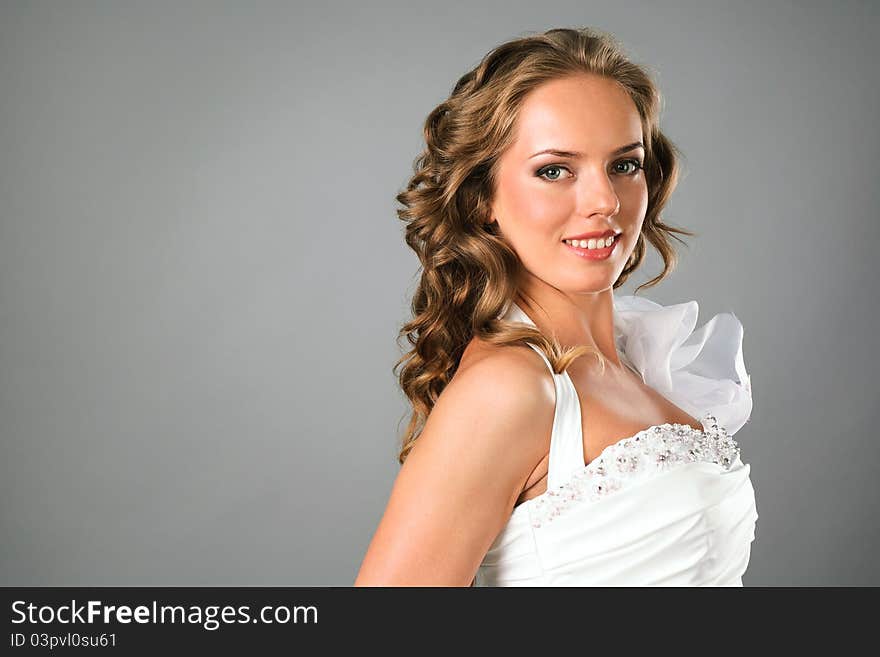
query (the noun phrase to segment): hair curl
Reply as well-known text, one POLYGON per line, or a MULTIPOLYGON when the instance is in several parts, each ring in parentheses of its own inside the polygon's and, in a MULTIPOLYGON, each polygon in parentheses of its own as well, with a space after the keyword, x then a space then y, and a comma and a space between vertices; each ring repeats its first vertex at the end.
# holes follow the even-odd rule
POLYGON ((642 262, 648 241, 658 250, 664 262, 663 272, 636 288, 656 286, 675 268, 677 259, 670 238, 686 244, 674 234, 692 235, 696 233, 665 224, 659 217, 677 183, 679 172, 679 149, 659 130, 660 94, 646 69, 629 61, 621 45, 611 34, 592 28, 559 28, 505 42, 484 56, 476 67, 459 78, 450 96, 430 112, 423 127, 426 147, 414 161, 414 174, 396 200, 405 207, 396 212, 405 225, 405 241, 418 255, 423 273, 411 303, 413 318, 402 326, 398 338, 405 336, 413 348, 394 364, 393 368, 413 408, 397 460, 403 465, 440 394, 455 373, 464 349, 474 336, 494 345, 535 343, 546 355, 557 373, 564 371, 575 358, 594 351, 585 345, 562 349, 555 336, 548 337, 529 325, 500 319, 516 295, 521 261, 493 223, 489 223, 499 157, 512 142, 516 117, 524 97, 541 83, 573 74, 589 73, 615 80, 630 95, 641 117, 645 148, 644 170, 648 189, 648 204, 642 230, 630 258, 613 287, 617 289, 642 262))

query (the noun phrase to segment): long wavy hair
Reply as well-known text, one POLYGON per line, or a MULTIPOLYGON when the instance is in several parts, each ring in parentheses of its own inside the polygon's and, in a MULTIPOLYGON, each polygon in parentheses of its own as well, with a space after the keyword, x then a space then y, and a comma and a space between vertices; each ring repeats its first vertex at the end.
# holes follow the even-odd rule
POLYGON ((661 95, 646 69, 630 61, 614 36, 593 28, 560 28, 511 40, 496 47, 457 81, 449 97, 432 110, 424 123, 425 148, 414 161, 414 174, 396 199, 403 207, 396 212, 405 225, 405 241, 419 256, 422 273, 411 303, 412 319, 401 327, 397 342, 405 335, 412 348, 392 368, 413 409, 402 440, 398 460, 402 465, 421 432, 437 399, 457 370, 463 350, 475 335, 492 345, 536 344, 546 355, 558 374, 581 355, 594 352, 604 367, 602 355, 583 345, 563 349, 555 335, 546 336, 531 325, 501 319, 518 292, 522 263, 490 217, 499 156, 512 144, 517 113, 525 96, 543 82, 584 72, 615 80, 632 98, 641 118, 645 148, 644 170, 648 189, 648 204, 643 226, 632 254, 613 287, 620 287, 644 259, 647 241, 657 249, 664 263, 663 272, 636 288, 655 286, 675 268, 677 258, 670 239, 686 244, 674 234, 692 235, 696 233, 664 224, 660 214, 676 185, 679 174, 678 148, 658 129, 661 95))

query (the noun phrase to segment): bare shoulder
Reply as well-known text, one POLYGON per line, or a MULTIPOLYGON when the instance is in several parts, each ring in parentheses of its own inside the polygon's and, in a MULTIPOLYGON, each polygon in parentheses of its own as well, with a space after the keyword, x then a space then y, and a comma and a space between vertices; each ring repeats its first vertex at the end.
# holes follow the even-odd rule
POLYGON ((460 449, 465 449, 493 473, 495 482, 500 486, 508 486, 514 481, 512 504, 516 501, 537 464, 546 456, 556 403, 554 382, 549 370, 539 355, 529 346, 497 346, 473 340, 455 375, 437 400, 421 438, 427 438, 424 447, 441 436, 444 441, 461 441, 460 449))
POLYGON ((476 371, 488 374, 513 374, 522 379, 537 380, 537 387, 545 387, 548 383, 552 385, 552 378, 546 365, 538 354, 530 347, 522 345, 495 345, 473 336, 462 355, 458 369, 450 384, 463 378, 463 374, 482 364, 476 371))
MULTIPOLYGON (((528 346, 513 345, 497 346, 473 337, 464 352, 456 372, 443 393, 448 398, 456 397, 456 402, 462 402, 466 411, 470 399, 485 397, 493 404, 524 403, 534 406, 549 401, 552 406, 555 402, 554 384, 548 368, 538 354, 528 346)), ((438 405, 443 396, 438 399, 438 405)))
POLYGON ((551 374, 539 355, 529 348, 478 344, 463 359, 456 373, 438 397, 422 431, 398 474, 385 512, 368 551, 356 584, 468 584, 498 532, 504 527, 529 475, 546 452, 555 406, 555 389, 551 374))

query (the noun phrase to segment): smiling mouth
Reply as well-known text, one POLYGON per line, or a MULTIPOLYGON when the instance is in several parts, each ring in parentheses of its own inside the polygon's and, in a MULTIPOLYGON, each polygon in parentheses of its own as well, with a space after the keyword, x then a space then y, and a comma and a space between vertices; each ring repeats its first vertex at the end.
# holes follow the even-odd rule
POLYGON ((563 243, 574 248, 597 251, 611 247, 621 238, 621 232, 607 237, 570 240, 563 240, 563 243))

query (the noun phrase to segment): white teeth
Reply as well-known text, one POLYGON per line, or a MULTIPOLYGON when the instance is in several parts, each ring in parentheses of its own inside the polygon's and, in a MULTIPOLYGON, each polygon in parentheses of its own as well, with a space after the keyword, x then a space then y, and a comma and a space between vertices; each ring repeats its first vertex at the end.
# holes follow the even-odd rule
POLYGON ((568 244, 576 247, 589 249, 604 248, 612 245, 618 235, 614 235, 606 238, 598 238, 600 239, 593 238, 588 240, 584 239, 580 240, 563 240, 568 244))

